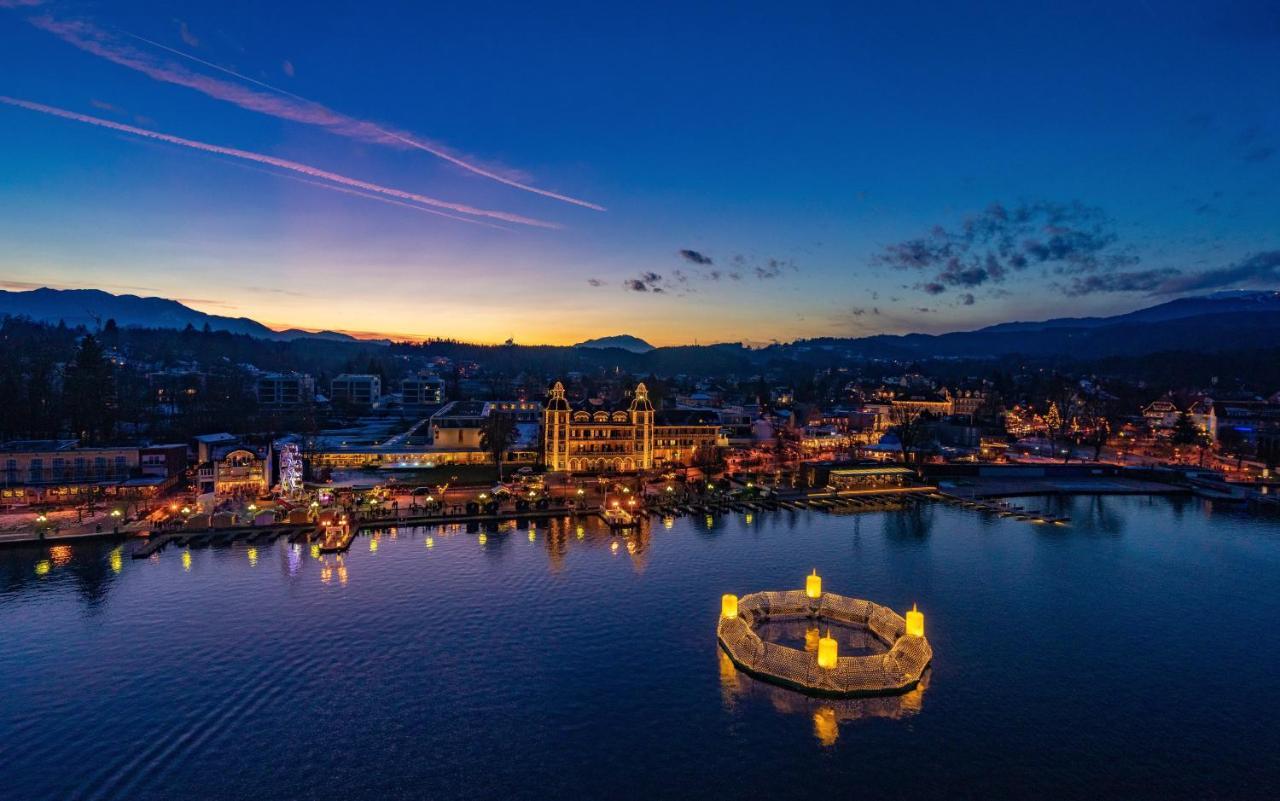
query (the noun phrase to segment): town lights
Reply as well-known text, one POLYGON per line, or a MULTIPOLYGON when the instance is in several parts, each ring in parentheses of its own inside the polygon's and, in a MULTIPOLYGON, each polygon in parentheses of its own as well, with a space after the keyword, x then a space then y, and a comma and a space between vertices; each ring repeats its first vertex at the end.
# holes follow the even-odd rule
POLYGON ((189 516, 191 513, 191 508, 188 506, 184 506, 181 511, 182 515, 189 516))
POLYGON ((113 509, 110 513, 111 517, 119 519, 122 515, 121 509, 113 509))
POLYGON ((906 613, 906 633, 911 636, 924 637, 924 618, 923 613, 919 612, 915 604, 913 604, 913 608, 906 613))
POLYGON ((818 644, 818 651, 817 658, 818 666, 825 669, 832 669, 837 666, 838 658, 838 643, 830 634, 830 629, 828 629, 827 635, 819 639, 818 644))
POLYGON ((722 597, 722 617, 727 618, 733 618, 738 616, 738 597, 733 594, 724 594, 722 597))
POLYGON ((821 578, 816 572, 816 567, 811 574, 806 577, 805 591, 808 598, 813 599, 819 599, 822 593, 821 586, 821 578))

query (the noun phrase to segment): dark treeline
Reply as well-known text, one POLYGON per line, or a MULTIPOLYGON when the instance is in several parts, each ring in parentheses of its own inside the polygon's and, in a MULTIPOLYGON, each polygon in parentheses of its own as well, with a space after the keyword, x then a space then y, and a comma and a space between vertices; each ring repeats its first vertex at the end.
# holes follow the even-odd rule
POLYGON ((747 400, 766 400, 770 387, 789 386, 800 403, 817 404, 840 400, 843 387, 852 381, 867 383, 916 371, 950 387, 982 379, 1008 404, 1056 397, 1081 378, 1096 378, 1129 410, 1165 392, 1199 388, 1267 395, 1280 387, 1280 347, 1234 347, 1220 339, 1210 339, 1214 352, 1186 349, 1144 354, 1081 358, 1080 352, 976 358, 938 357, 874 358, 857 351, 849 340, 812 341, 752 350, 738 344, 661 348, 641 354, 618 349, 472 344, 446 340, 394 344, 301 339, 278 341, 220 331, 121 328, 109 320, 98 330, 38 323, 20 317, 0 319, 0 389, 5 399, 0 425, 0 439, 76 437, 89 444, 124 439, 179 439, 213 431, 254 432, 313 431, 321 424, 312 408, 281 417, 258 409, 251 378, 252 370, 305 372, 315 377, 317 390, 323 393, 332 377, 343 372, 378 374, 391 392, 400 378, 444 356, 455 366, 443 372, 453 398, 459 397, 459 366, 473 361, 481 367, 485 397, 510 397, 519 385, 528 392, 539 383, 579 372, 587 392, 645 379, 655 400, 669 399, 698 380, 709 380, 747 400))

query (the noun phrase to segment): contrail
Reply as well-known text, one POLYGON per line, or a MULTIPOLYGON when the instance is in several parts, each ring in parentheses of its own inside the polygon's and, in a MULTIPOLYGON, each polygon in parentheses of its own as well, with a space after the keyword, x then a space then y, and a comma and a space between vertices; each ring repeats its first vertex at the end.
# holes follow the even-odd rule
POLYGON ((301 163, 249 151, 201 142, 69 111, 33 102, 0 95, 1 103, 160 141, 276 167, 349 187, 428 206, 447 209, 455 212, 544 228, 561 228, 558 224, 500 211, 482 209, 376 184, 335 173, 301 163))
POLYGON ((84 20, 58 20, 47 14, 28 18, 31 24, 80 49, 141 73, 156 80, 186 87, 246 109, 288 120, 325 128, 341 136, 384 145, 412 147, 429 153, 465 170, 517 189, 598 211, 605 211, 604 206, 526 184, 453 155, 439 145, 339 113, 323 105, 175 49, 132 34, 125 34, 135 39, 269 90, 270 94, 190 71, 172 62, 157 61, 146 53, 115 40, 109 33, 84 20))

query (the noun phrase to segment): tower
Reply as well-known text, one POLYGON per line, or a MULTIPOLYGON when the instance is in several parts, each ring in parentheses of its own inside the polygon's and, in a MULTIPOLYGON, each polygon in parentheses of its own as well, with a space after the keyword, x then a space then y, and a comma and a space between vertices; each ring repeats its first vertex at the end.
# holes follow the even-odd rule
POLYGON ((648 390, 643 382, 637 385, 629 410, 633 431, 637 468, 641 470, 653 469, 654 465, 654 408, 648 396, 648 390))
POLYGON ((544 413, 543 427, 544 447, 544 460, 548 471, 565 471, 568 467, 570 407, 565 397, 565 391, 562 382, 558 381, 553 385, 544 413))

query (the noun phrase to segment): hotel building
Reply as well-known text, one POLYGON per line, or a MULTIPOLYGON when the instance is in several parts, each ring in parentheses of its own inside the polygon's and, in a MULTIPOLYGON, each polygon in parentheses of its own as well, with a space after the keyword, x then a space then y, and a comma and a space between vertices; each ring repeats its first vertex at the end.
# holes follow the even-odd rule
POLYGON ((563 384, 557 381, 553 387, 543 417, 544 457, 548 470, 562 472, 631 472, 674 464, 689 464, 699 447, 718 445, 720 437, 719 417, 714 411, 697 409, 655 410, 643 383, 638 385, 627 408, 573 407, 566 398, 563 384))

